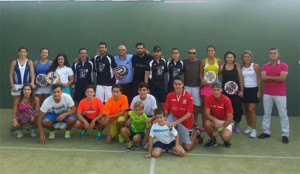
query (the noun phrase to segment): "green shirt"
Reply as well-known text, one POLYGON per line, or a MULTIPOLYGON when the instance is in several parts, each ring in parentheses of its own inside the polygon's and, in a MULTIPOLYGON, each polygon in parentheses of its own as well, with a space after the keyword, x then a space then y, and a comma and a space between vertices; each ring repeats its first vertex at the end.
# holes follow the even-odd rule
POLYGON ((132 131, 136 133, 139 132, 144 132, 145 128, 147 127, 147 128, 151 126, 151 124, 148 125, 147 126, 145 122, 148 118, 144 112, 141 116, 139 116, 133 111, 129 111, 128 113, 132 120, 131 125, 130 127, 132 131))

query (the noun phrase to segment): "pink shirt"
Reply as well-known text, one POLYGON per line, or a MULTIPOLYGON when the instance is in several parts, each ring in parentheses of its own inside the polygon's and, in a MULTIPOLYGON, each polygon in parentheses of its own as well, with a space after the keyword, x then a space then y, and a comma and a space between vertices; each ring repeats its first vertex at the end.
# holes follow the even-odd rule
MULTIPOLYGON (((265 81, 264 94, 271 95, 282 96, 286 96, 286 83, 285 81, 283 82, 265 81)), ((273 66, 270 62, 265 64, 262 67, 262 71, 260 72, 264 72, 269 76, 280 76, 281 73, 288 73, 288 65, 278 60, 278 61, 277 65, 273 66)))

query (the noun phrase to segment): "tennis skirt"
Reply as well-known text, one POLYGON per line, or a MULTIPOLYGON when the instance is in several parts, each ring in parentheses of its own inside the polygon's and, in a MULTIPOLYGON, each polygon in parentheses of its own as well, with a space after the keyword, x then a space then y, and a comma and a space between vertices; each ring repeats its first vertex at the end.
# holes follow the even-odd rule
POLYGON ((250 88, 246 88, 244 87, 243 102, 246 103, 259 103, 259 99, 257 97, 258 87, 250 88))

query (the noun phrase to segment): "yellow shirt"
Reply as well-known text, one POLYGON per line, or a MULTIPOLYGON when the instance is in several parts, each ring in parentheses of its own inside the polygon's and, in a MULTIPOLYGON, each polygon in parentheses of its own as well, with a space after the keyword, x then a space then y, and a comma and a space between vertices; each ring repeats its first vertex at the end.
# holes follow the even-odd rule
MULTIPOLYGON (((218 75, 219 67, 218 63, 217 58, 214 58, 215 62, 214 60, 214 64, 210 65, 212 64, 209 64, 208 59, 207 57, 205 60, 204 70, 204 74, 205 73, 209 71, 214 71, 216 74, 216 80, 214 81, 218 81, 218 75)), ((209 84, 207 85, 209 85, 213 84, 211 83, 209 84)))

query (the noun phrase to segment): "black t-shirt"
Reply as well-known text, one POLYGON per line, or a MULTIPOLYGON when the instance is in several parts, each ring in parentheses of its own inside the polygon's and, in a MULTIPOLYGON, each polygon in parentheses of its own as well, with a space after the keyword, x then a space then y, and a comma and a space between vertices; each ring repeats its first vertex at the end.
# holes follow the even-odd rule
POLYGON ((154 59, 153 59, 147 63, 145 70, 150 72, 149 75, 149 79, 153 82, 164 82, 164 75, 166 71, 167 73, 167 63, 165 59, 164 58, 160 58, 158 61, 154 59))
POLYGON ((134 69, 133 80, 135 84, 139 84, 137 83, 144 81, 145 71, 146 64, 151 60, 152 60, 152 56, 150 55, 144 54, 144 56, 143 57, 139 57, 136 53, 135 56, 134 54, 132 58, 132 62, 134 69))
POLYGON ((98 56, 96 58, 92 58, 91 62, 92 61, 94 65, 94 71, 96 72, 97 78, 97 85, 109 86, 113 86, 111 85, 115 84, 115 79, 113 71, 114 70, 112 69, 117 67, 114 57, 114 56, 107 54, 104 57, 98 56))
POLYGON ((183 72, 184 64, 182 60, 178 60, 176 64, 174 60, 171 60, 173 61, 167 63, 168 73, 168 82, 172 84, 173 82, 174 77, 176 77, 178 75, 183 75, 183 72))

